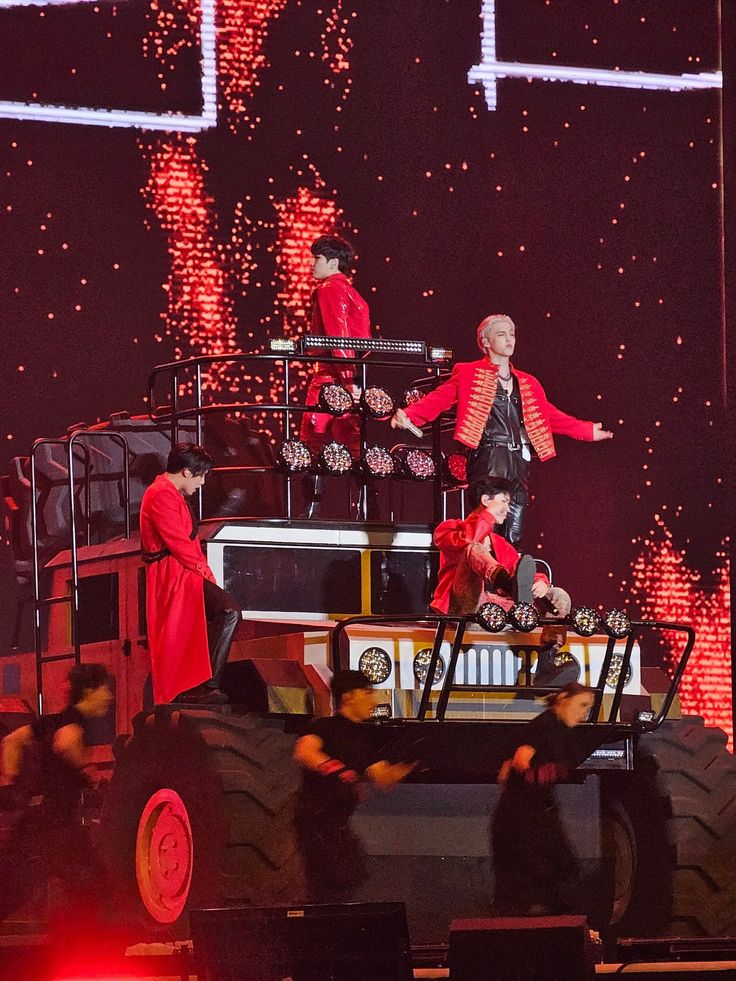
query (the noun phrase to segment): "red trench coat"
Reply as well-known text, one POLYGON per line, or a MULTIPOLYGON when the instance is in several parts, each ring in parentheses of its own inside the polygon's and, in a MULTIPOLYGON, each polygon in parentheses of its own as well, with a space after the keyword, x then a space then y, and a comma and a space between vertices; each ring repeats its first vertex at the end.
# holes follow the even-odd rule
POLYGON ((158 476, 143 496, 140 515, 141 548, 144 553, 155 553, 166 548, 171 554, 146 566, 146 607, 148 640, 151 659, 154 699, 157 704, 168 703, 179 694, 212 678, 207 637, 203 584, 205 578, 215 581, 204 556, 199 539, 191 537, 193 528, 192 515, 183 497, 166 475, 158 476))

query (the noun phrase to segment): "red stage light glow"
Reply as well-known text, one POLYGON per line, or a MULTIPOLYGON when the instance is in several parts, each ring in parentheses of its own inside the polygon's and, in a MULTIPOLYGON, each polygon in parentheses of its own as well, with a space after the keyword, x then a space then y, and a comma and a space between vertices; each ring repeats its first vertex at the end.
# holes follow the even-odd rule
MULTIPOLYGON (((671 533, 661 518, 655 517, 657 533, 648 539, 632 567, 632 590, 644 617, 691 624, 696 632, 697 640, 680 688, 681 703, 684 711, 702 715, 709 725, 719 726, 727 732, 732 746, 733 742, 730 624, 730 600, 728 540, 724 541, 722 550, 716 554, 719 566, 712 578, 719 584, 707 591, 700 583, 700 573, 689 568, 684 553, 674 545, 671 533)), ((663 638, 666 659, 671 667, 681 641, 670 635, 663 638)))

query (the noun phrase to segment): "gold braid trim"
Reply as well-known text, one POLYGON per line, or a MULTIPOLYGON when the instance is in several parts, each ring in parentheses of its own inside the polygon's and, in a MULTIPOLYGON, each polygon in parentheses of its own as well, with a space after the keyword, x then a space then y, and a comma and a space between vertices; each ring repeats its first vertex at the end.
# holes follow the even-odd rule
POLYGON ((519 382, 524 424, 528 437, 540 460, 543 461, 556 455, 552 433, 549 423, 541 411, 531 387, 529 379, 517 376, 519 382))
POLYGON ((469 394, 467 409, 457 433, 459 439, 467 445, 477 447, 480 442, 484 428, 495 398, 498 382, 497 373, 479 366, 475 371, 469 394))

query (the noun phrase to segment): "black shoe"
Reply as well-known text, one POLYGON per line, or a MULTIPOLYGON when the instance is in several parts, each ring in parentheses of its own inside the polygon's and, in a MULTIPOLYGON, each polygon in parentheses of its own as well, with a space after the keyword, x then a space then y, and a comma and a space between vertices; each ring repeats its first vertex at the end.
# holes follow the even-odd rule
POLYGON ((512 596, 516 603, 524 603, 529 605, 533 604, 532 586, 536 572, 536 564, 533 558, 529 555, 522 555, 519 560, 514 574, 512 596))

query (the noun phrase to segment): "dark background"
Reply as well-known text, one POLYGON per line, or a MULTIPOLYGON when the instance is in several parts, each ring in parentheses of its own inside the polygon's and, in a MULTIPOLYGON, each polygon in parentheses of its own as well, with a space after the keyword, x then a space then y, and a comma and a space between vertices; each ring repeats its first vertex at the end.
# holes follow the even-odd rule
MULTIPOLYGON (((323 204, 322 221, 339 208, 338 229, 353 238, 359 255, 356 282, 383 334, 450 344, 459 359, 475 358, 474 327, 490 311, 507 311, 517 323, 517 366, 538 376, 553 403, 574 415, 604 422, 616 438, 599 446, 559 439, 557 459, 536 467, 526 544, 546 557, 577 600, 671 615, 657 557, 664 546, 678 553, 681 577, 710 602, 722 596, 727 513, 725 483, 720 92, 675 93, 500 79, 497 111, 488 111, 482 88, 467 83, 467 71, 480 60, 480 0, 224 0, 220 4, 220 106, 218 127, 197 135, 0 120, 0 234, 2 238, 3 383, 0 395, 0 472, 39 435, 59 435, 79 420, 91 423, 120 408, 141 413, 150 366, 182 354, 260 347, 268 337, 301 329, 309 286, 305 256, 298 282, 280 250, 286 234, 312 229, 288 203, 301 189, 323 204), (646 593, 656 583, 658 611, 646 593)), ((145 2, 0 10, 0 98, 96 106, 199 112, 195 3, 177 2, 165 37, 145 2)), ((497 55, 508 60, 677 73, 715 70, 719 62, 719 12, 716 0, 586 0, 578 3, 496 0, 497 55)), ((2 628, 7 634, 13 588, 8 584, 2 628)))

